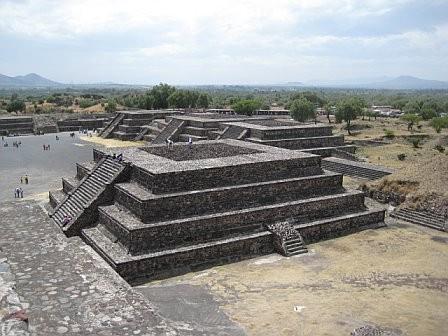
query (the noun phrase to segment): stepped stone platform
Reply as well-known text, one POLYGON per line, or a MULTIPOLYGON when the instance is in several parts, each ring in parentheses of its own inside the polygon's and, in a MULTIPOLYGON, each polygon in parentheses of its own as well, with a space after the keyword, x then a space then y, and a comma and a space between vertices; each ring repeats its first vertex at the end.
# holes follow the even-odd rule
POLYGON ((115 138, 123 140, 141 140, 140 138, 145 134, 144 130, 152 124, 153 120, 158 119, 163 119, 166 117, 183 113, 179 111, 167 110, 134 110, 132 111, 118 111, 100 131, 99 135, 104 138, 115 138))
POLYGON ((83 118, 69 119, 61 120, 57 121, 57 126, 60 132, 74 131, 78 131, 82 129, 86 129, 90 130, 103 128, 105 124, 109 121, 109 117, 103 116, 102 117, 88 118, 83 118))
POLYGON ((78 224, 69 223, 69 231, 61 223, 61 215, 52 216, 65 233, 79 235, 90 245, 126 280, 135 283, 149 279, 163 278, 214 265, 231 262, 275 252, 288 256, 306 252, 306 244, 370 228, 383 226, 384 211, 365 207, 363 192, 346 190, 342 186, 342 175, 322 170, 320 156, 302 152, 230 139, 187 144, 176 144, 170 149, 165 144, 123 149, 124 163, 115 163, 104 151, 94 150, 95 165, 78 164, 76 177, 72 183, 79 184, 50 194, 51 203, 57 210, 82 211, 83 204, 95 204, 78 224), (62 196, 67 191, 75 201, 65 206, 67 199, 62 196), (95 190, 102 190, 107 197, 97 198, 101 193, 95 190), (120 171, 110 171, 113 165, 120 171), (81 185, 91 186, 91 191, 81 185))
POLYGON ((21 134, 30 134, 34 132, 34 121, 32 117, 17 116, 15 117, 4 117, 0 118, 0 135, 21 134))
POLYGON ((153 144, 163 144, 168 138, 175 142, 187 142, 190 138, 194 141, 233 139, 246 141, 260 144, 301 151, 326 157, 332 156, 336 152, 355 153, 355 146, 344 143, 344 135, 332 135, 332 127, 327 125, 310 123, 300 123, 286 117, 272 116, 254 116, 230 115, 206 113, 194 113, 189 114, 166 117, 164 123, 157 122, 143 130, 141 136, 136 138, 137 141, 143 138, 153 144))
POLYGON ((448 219, 438 214, 428 211, 408 209, 409 208, 398 208, 390 214, 391 217, 405 221, 415 224, 422 225, 434 229, 446 232, 448 232, 448 219))

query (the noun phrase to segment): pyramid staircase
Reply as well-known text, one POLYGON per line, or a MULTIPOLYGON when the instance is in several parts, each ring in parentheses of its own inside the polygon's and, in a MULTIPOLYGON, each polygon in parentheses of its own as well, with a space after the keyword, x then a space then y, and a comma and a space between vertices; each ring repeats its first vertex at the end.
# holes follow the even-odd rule
POLYGON ((246 129, 242 129, 241 127, 233 126, 227 126, 221 134, 221 135, 218 136, 218 139, 235 139, 239 140, 249 131, 246 129))
POLYGON ((102 204, 113 199, 113 183, 119 180, 128 166, 128 165, 108 157, 104 157, 98 162, 88 174, 84 176, 80 182, 60 201, 54 210, 50 215, 58 226, 62 227, 63 231, 69 236, 76 235, 85 224, 91 222, 96 219, 98 205, 102 204))
POLYGON ((99 134, 102 138, 108 138, 116 129, 125 116, 125 114, 121 113, 117 113, 117 115, 112 119, 108 125, 103 128, 99 134))
POLYGON ((427 211, 423 211, 415 210, 404 208, 399 208, 391 213, 390 216, 394 218, 409 222, 415 224, 421 225, 432 228, 438 230, 448 232, 448 223, 447 219, 440 215, 427 211))
POLYGON ((185 121, 178 119, 173 118, 161 132, 156 136, 152 142, 152 144, 161 144, 165 143, 167 139, 171 138, 176 136, 185 124, 185 121))

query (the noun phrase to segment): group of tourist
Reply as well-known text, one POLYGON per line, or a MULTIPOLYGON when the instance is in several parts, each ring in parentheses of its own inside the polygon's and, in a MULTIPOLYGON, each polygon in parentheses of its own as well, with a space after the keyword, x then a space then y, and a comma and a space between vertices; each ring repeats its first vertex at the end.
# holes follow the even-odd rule
MULTIPOLYGON (((17 198, 23 198, 24 191, 23 190, 21 187, 16 187, 14 193, 14 197, 17 198)), ((26 175, 20 177, 20 183, 23 184, 29 184, 29 177, 26 173, 26 175)))
POLYGON ((120 162, 124 161, 123 160, 123 154, 121 153, 117 155, 116 153, 113 153, 111 157, 113 157, 111 158, 120 162))
POLYGON ((15 198, 23 198, 23 189, 21 187, 17 187, 15 190, 15 198))
POLYGON ((13 143, 13 147, 18 148, 22 145, 21 141, 14 141, 13 143))
POLYGON ((21 184, 27 184, 29 183, 29 179, 28 175, 25 175, 21 177, 20 180, 21 184))
POLYGON ((50 150, 50 144, 47 145, 43 144, 43 150, 45 150, 43 151, 50 150))

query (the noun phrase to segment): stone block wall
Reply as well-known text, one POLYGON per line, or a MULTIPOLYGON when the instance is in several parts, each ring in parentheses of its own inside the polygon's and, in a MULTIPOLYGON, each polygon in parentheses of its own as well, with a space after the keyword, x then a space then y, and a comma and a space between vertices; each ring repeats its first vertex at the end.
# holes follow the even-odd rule
POLYGON ((286 202, 316 195, 329 194, 342 189, 342 175, 328 175, 305 178, 301 178, 294 181, 289 179, 271 182, 253 184, 246 186, 209 189, 204 192, 196 191, 192 193, 185 193, 169 195, 147 199, 138 197, 135 193, 127 191, 125 187, 117 186, 116 201, 132 211, 141 218, 157 218, 162 220, 192 216, 199 214, 227 211, 282 202, 286 202))
POLYGON ((198 270, 213 266, 242 260, 261 255, 269 254, 274 252, 274 247, 272 241, 272 236, 268 231, 243 240, 235 238, 221 244, 206 244, 200 248, 172 250, 168 253, 159 253, 149 258, 144 258, 140 259, 136 258, 131 261, 118 263, 115 268, 120 275, 126 279, 135 281, 139 277, 150 277, 151 279, 162 278, 182 274, 194 270, 198 270))
MULTIPOLYGON (((204 242, 264 230, 264 225, 294 217, 299 220, 309 221, 318 218, 330 217, 352 211, 358 211, 364 208, 363 203, 363 193, 356 193, 330 198, 307 200, 300 202, 293 202, 280 205, 270 205, 258 208, 257 210, 245 209, 199 217, 194 217, 158 223, 153 225, 146 225, 139 228, 116 229, 116 238, 124 244, 129 244, 127 247, 131 253, 138 253, 204 242)), ((102 218, 108 217, 107 224, 115 221, 112 216, 102 212, 102 218)), ((121 226, 117 221, 113 226, 121 226)))
POLYGON ((314 127, 294 127, 296 128, 283 127, 267 129, 263 129, 251 128, 251 137, 256 138, 263 140, 274 140, 278 139, 299 138, 309 137, 332 136, 332 130, 331 126, 316 126, 314 127))
POLYGON ((157 194, 180 191, 214 188, 222 186, 260 182, 279 179, 322 174, 320 163, 321 158, 317 156, 303 158, 279 161, 259 162, 230 166, 200 170, 183 171, 182 174, 176 173, 169 173, 154 175, 147 171, 142 167, 134 166, 132 173, 132 178, 146 188, 157 194))

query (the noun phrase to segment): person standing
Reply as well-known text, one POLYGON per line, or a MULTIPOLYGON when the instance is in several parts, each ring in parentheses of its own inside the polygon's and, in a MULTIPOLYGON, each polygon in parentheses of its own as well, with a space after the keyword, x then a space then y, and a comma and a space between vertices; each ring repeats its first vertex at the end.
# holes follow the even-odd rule
POLYGON ((23 189, 21 188, 19 188, 20 198, 23 198, 23 189))
POLYGON ((27 176, 26 174, 24 178, 25 184, 28 184, 29 182, 28 174, 27 176))

